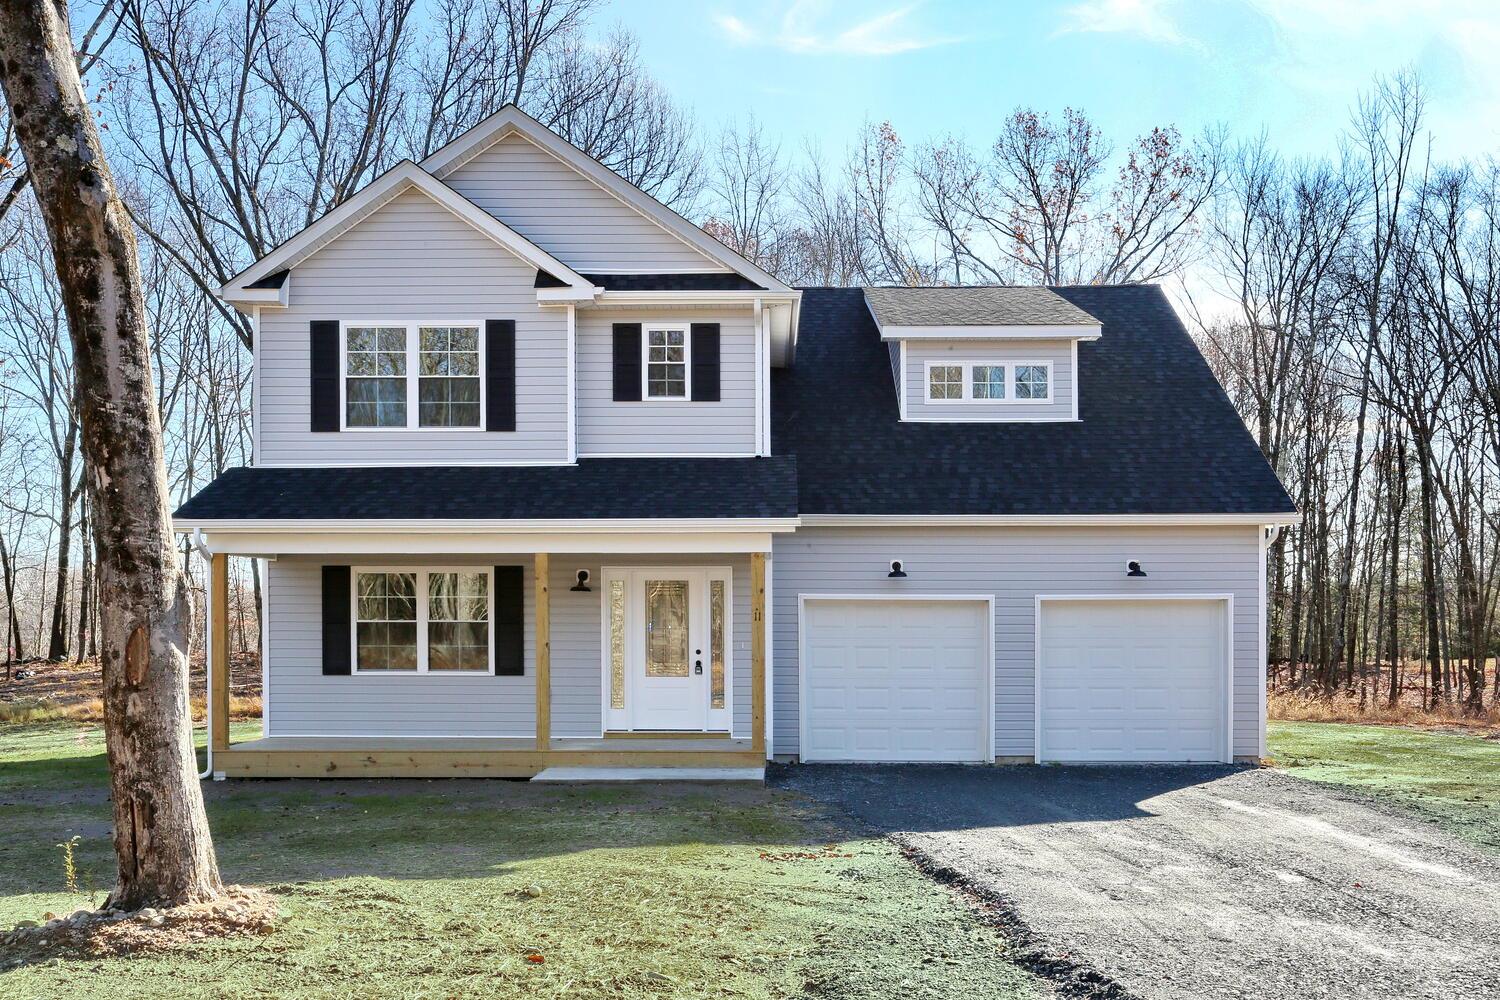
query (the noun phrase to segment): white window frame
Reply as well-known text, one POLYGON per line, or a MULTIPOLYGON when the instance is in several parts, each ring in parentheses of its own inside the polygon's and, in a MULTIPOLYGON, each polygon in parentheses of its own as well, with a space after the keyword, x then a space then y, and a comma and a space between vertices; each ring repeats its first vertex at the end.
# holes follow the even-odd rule
POLYGON ((977 360, 953 360, 931 359, 924 362, 922 389, 922 402, 926 405, 974 404, 978 405, 1033 404, 1049 404, 1055 402, 1054 377, 1054 365, 1052 361, 1022 359, 1015 361, 995 359, 977 360), (1004 398, 976 398, 973 394, 973 372, 975 367, 1002 367, 1006 369, 1004 398), (931 375, 933 367, 960 367, 962 371, 962 395, 958 398, 935 399, 930 397, 931 375), (1023 367, 1043 367, 1047 373, 1047 385, 1048 393, 1045 397, 1020 399, 1016 397, 1016 368, 1023 367))
POLYGON ((425 319, 420 321, 380 320, 342 320, 340 328, 339 367, 340 431, 356 432, 382 432, 403 431, 472 433, 485 431, 487 397, 485 325, 483 321, 470 319, 446 320, 425 319), (424 327, 471 327, 477 330, 479 396, 479 417, 476 425, 459 427, 421 426, 419 422, 420 374, 420 330, 424 327), (348 329, 367 327, 405 328, 407 421, 404 427, 350 427, 347 420, 347 380, 356 377, 348 374, 348 329))
POLYGON ((470 677, 495 676, 495 584, 493 567, 485 565, 402 566, 366 565, 351 567, 350 632, 351 673, 366 676, 437 676, 470 677), (429 670, 428 603, 428 578, 431 573, 483 573, 487 580, 487 619, 488 650, 486 670, 429 670), (417 666, 416 670, 359 669, 358 643, 359 607, 359 574, 380 574, 403 573, 416 575, 417 633, 417 666))
POLYGON ((673 321, 656 323, 642 322, 641 353, 641 401, 646 402, 656 402, 679 403, 692 401, 692 365, 691 324, 673 321), (650 334, 654 332, 682 332, 683 338, 684 391, 683 396, 655 396, 650 393, 650 334))

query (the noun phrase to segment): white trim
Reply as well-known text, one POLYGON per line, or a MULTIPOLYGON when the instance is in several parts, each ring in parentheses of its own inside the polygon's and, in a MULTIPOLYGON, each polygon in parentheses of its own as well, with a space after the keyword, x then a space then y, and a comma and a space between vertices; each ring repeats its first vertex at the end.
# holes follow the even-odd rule
MULTIPOLYGON (((444 466, 471 467, 538 467, 561 468, 577 464, 567 461, 565 455, 560 455, 558 459, 508 459, 502 458, 450 460, 446 459, 436 464, 431 458, 411 459, 394 459, 379 461, 342 461, 338 462, 322 461, 290 462, 282 461, 257 463, 258 468, 380 468, 403 467, 431 467, 437 464, 444 466)), ((405 431, 400 427, 373 428, 389 432, 405 431)), ((473 430, 470 428, 453 428, 453 430, 473 430)), ((650 457, 670 457, 660 455, 650 457)), ((425 428, 429 430, 444 428, 425 428)))
MULTIPOLYGON (((692 402, 692 374, 691 323, 675 321, 644 321, 640 324, 642 329, 641 346, 641 403, 673 403, 692 402), (668 395, 662 396, 650 395, 650 338, 653 332, 667 334, 680 333, 682 337, 684 378, 684 390, 681 396, 668 395)), ((657 364, 669 365, 675 363, 668 361, 657 362, 657 364)), ((669 349, 670 343, 662 344, 664 350, 669 349)))
POLYGON ((358 532, 320 531, 249 532, 211 531, 206 537, 215 550, 241 556, 284 557, 300 556, 379 559, 399 555, 447 558, 459 555, 491 556, 502 553, 523 556, 542 550, 558 554, 613 554, 640 555, 644 550, 664 555, 700 555, 723 556, 770 551, 773 532, 762 530, 689 531, 657 529, 647 532, 499 532, 469 531, 431 532, 392 530, 358 532))
POLYGON ((671 209, 622 178, 511 104, 505 106, 423 160, 421 166, 436 176, 443 177, 512 132, 548 153, 620 201, 706 257, 773 290, 784 291, 789 287, 744 257, 731 250, 671 209))
POLYGON ((1225 727, 1222 763, 1233 763, 1234 754, 1234 594, 1225 592, 1133 593, 1078 593, 1036 594, 1034 599, 1033 644, 1033 700, 1034 704, 1033 761, 1039 764, 1045 762, 1041 737, 1041 691, 1042 606, 1044 602, 1135 602, 1144 601, 1221 602, 1224 606, 1223 623, 1225 648, 1224 685, 1224 723, 1225 727))
MULTIPOLYGON (((1080 422, 1069 416, 1035 415, 1018 415, 998 412, 977 414, 956 412, 951 415, 906 417, 904 422, 917 423, 983 423, 996 424, 1019 423, 1063 423, 1080 422)), ((954 400, 949 402, 961 402, 979 405, 986 401, 980 400, 971 401, 967 400, 961 401, 954 400)), ((937 404, 938 400, 925 400, 926 403, 937 404)), ((1006 399, 997 402, 1011 402, 1006 399)), ((1022 403, 1030 402, 1023 399, 1022 403)))
POLYGON ((256 305, 251 310, 252 352, 252 417, 250 466, 257 465, 262 453, 260 442, 261 414, 261 347, 260 306, 256 305))
POLYGON ((1073 390, 1071 394, 1072 418, 1076 422, 1080 420, 1079 402, 1081 381, 1078 354, 1078 341, 1074 340, 1071 346, 1071 373, 1073 390))
POLYGON ((1257 531, 1259 556, 1258 579, 1258 641, 1259 659, 1256 673, 1258 690, 1258 715, 1257 756, 1264 759, 1267 755, 1267 681, 1269 648, 1268 633, 1268 571, 1267 564, 1270 529, 1262 528, 1257 531))
POLYGON ((602 309, 626 306, 674 305, 679 306, 703 305, 708 306, 728 306, 752 308, 755 301, 761 300, 767 305, 788 305, 800 301, 801 291, 794 291, 785 293, 751 289, 737 290, 619 290, 601 289, 591 306, 602 309))
POLYGON ((261 597, 262 601, 260 646, 262 683, 262 737, 272 736, 271 714, 270 639, 272 631, 271 600, 269 561, 263 558, 254 560, 255 571, 261 575, 261 597))
POLYGON ((576 295, 592 299, 596 289, 573 269, 467 199, 410 160, 404 160, 231 279, 217 291, 220 298, 233 303, 265 302, 262 297, 244 295, 258 291, 244 287, 280 270, 292 268, 333 241, 407 190, 415 189, 523 261, 566 282, 576 295))
MULTIPOLYGON (((753 452, 617 452, 598 452, 582 453, 578 457, 582 459, 631 458, 655 458, 670 459, 689 458, 748 458, 761 457, 753 452)), ((670 401, 658 398, 649 401, 654 402, 670 401)))
POLYGON ((985 326, 965 325, 879 325, 881 340, 1061 340, 1097 340, 1101 338, 1101 326, 1097 324, 1060 325, 1013 325, 1001 324, 985 326))
POLYGON ((769 339, 769 313, 764 307, 762 299, 757 297, 754 302, 752 317, 753 340, 755 355, 757 359, 754 389, 754 405, 755 409, 754 430, 757 456, 765 454, 764 426, 766 414, 764 409, 765 397, 766 366, 763 359, 763 340, 769 339))
POLYGON ((907 399, 908 393, 906 384, 907 370, 907 344, 904 340, 899 343, 899 371, 897 388, 900 420, 908 421, 908 403, 907 399))
POLYGON ((806 694, 807 662, 806 647, 807 603, 811 601, 880 601, 906 603, 920 602, 969 603, 983 603, 986 608, 986 643, 989 668, 985 673, 986 680, 984 693, 985 763, 993 762, 996 755, 996 686, 997 682, 995 600, 995 594, 923 594, 857 592, 853 593, 798 593, 798 670, 799 732, 798 759, 804 763, 814 761, 809 755, 807 730, 809 719, 806 694))
POLYGON ((417 321, 340 320, 339 367, 339 432, 360 433, 402 431, 484 433, 487 396, 485 322, 478 320, 427 320, 417 321), (405 328, 405 368, 406 423, 404 427, 391 425, 350 427, 347 423, 347 381, 352 378, 368 377, 393 379, 397 376, 354 376, 348 372, 348 332, 349 328, 405 328), (456 377, 475 378, 479 385, 478 416, 476 424, 451 426, 437 425, 424 426, 420 424, 419 404, 420 396, 420 330, 424 328, 455 327, 475 330, 477 352, 477 375, 456 377))
MULTIPOLYGON (((921 398, 924 406, 945 406, 964 404, 983 407, 1013 405, 1049 405, 1055 403, 1054 362, 1045 360, 955 359, 929 359, 924 362, 921 398), (981 398, 973 395, 974 370, 978 367, 1005 369, 1004 391, 1006 395, 1000 398, 981 398), (957 398, 934 398, 930 396, 932 370, 936 367, 949 368, 958 366, 961 370, 961 396, 957 398), (1021 398, 1016 395, 1017 384, 1016 369, 1023 366, 1044 368, 1047 373, 1047 396, 1021 398)), ((917 417, 917 421, 938 422, 949 422, 955 418, 925 418, 917 417)), ((1061 419, 1055 417, 1037 418, 1018 417, 1013 419, 1061 419)), ((993 420, 990 416, 981 417, 956 418, 993 420)))
POLYGON ((567 440, 566 451, 569 465, 576 464, 578 458, 577 435, 577 398, 576 385, 577 363, 576 332, 576 306, 570 303, 567 307, 566 318, 567 380, 567 440))
POLYGON ((481 565, 453 566, 447 565, 394 566, 365 564, 350 566, 350 673, 354 676, 446 676, 461 677, 494 676, 496 668, 495 633, 495 584, 493 567, 481 565), (486 670, 429 670, 429 606, 428 577, 434 573, 483 573, 486 579, 488 652, 486 670), (417 665, 415 670, 378 669, 360 670, 358 663, 358 627, 361 621, 358 611, 359 592, 358 579, 361 574, 409 574, 415 576, 414 593, 416 611, 417 665))
POLYGON ((1067 527, 1109 525, 1158 526, 1239 525, 1295 524, 1300 522, 1300 514, 1101 514, 1079 515, 1044 514, 947 514, 925 515, 897 514, 822 514, 802 513, 799 518, 801 527, 909 527, 932 526, 955 527, 1004 526, 1044 526, 1067 527))

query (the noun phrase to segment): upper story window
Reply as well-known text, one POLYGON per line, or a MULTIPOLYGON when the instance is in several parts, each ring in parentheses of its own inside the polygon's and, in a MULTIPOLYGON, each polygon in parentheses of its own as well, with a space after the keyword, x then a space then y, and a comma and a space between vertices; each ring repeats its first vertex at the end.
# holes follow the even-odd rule
POLYGON ((1038 362, 998 364, 982 362, 943 362, 927 362, 927 401, 935 403, 962 402, 1008 402, 1030 403, 1051 401, 1052 362, 1038 362))
POLYGON ((644 369, 645 399, 685 399, 689 398, 688 383, 689 343, 687 326, 649 326, 643 344, 646 355, 644 369))
POLYGON ((481 344, 478 324, 346 324, 344 330, 344 422, 346 428, 480 428, 482 411, 481 344))

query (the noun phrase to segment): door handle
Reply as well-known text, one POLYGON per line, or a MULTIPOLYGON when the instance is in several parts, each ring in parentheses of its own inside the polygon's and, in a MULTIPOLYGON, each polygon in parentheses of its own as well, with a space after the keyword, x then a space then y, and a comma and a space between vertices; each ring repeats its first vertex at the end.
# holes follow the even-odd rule
POLYGON ((701 675, 703 671, 702 659, 695 660, 694 674, 701 675))

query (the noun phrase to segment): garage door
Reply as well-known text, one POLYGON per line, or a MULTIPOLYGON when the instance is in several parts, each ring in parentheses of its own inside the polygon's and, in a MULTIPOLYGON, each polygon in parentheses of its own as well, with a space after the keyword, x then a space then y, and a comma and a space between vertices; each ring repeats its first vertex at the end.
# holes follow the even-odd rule
POLYGON ((803 692, 802 759, 823 761, 968 762, 988 759, 990 742, 987 731, 990 670, 989 604, 981 601, 862 600, 806 600, 803 606, 802 684, 803 692))
POLYGON ((1222 601, 1191 600, 1104 601, 1043 600, 1040 613, 1039 656, 1038 756, 1041 760, 1086 762, 1137 761, 1155 762, 1218 761, 1227 760, 1227 732, 1225 607, 1222 601))

